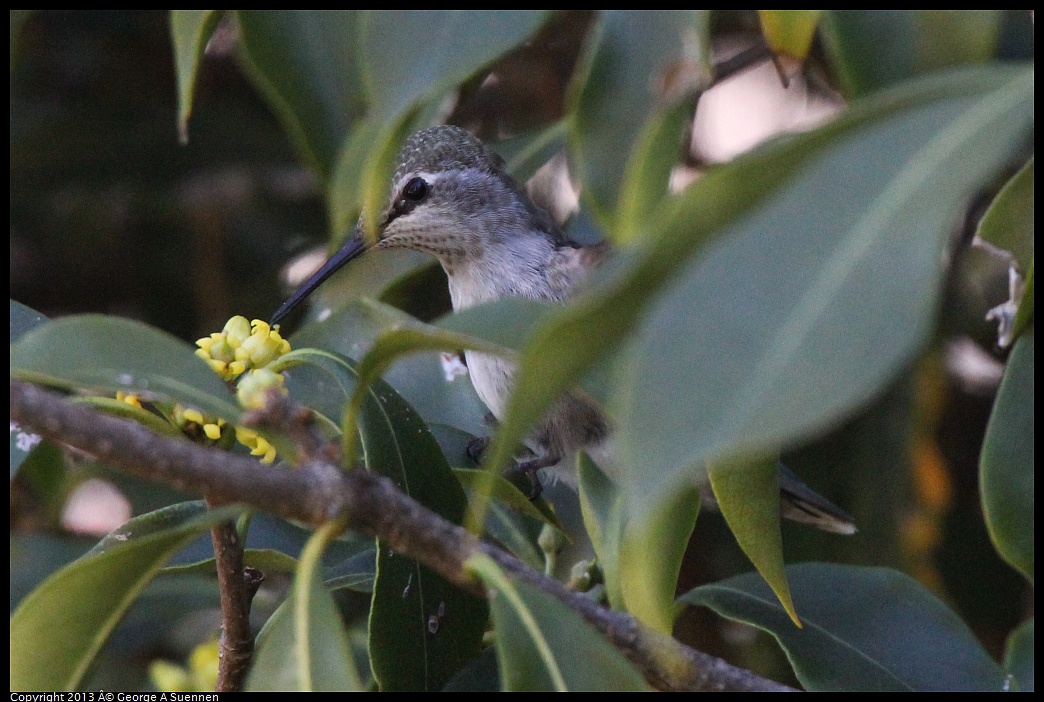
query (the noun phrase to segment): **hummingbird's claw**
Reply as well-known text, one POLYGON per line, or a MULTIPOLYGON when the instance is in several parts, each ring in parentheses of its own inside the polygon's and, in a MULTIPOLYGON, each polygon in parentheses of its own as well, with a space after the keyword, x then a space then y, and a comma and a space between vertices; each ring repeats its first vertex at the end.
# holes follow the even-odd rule
POLYGON ((467 456, 477 465, 481 464, 483 455, 488 447, 490 441, 489 437, 479 437, 471 440, 467 445, 465 451, 467 456))
POLYGON ((543 466, 539 465, 532 465, 538 462, 534 460, 517 463, 503 475, 524 493, 530 501, 534 501, 542 495, 543 486, 540 480, 538 473, 543 466))

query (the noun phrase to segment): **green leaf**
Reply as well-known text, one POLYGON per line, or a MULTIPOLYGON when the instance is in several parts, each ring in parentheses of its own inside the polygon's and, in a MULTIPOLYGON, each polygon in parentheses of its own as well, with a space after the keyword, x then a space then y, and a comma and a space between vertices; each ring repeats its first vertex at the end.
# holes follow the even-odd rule
MULTIPOLYGON (((628 279, 601 302, 597 317, 571 314, 575 334, 588 334, 586 345, 612 342, 623 316, 671 279, 616 367, 618 379, 614 401, 622 488, 632 501, 633 516, 654 514, 659 504, 696 476, 703 462, 773 451, 824 431, 877 395, 924 344, 933 327, 942 283, 941 257, 952 225, 967 197, 1001 165, 1032 122, 1032 71, 974 70, 939 76, 851 110, 837 122, 708 175, 678 199, 643 258, 632 266, 628 279), (729 224, 702 256, 692 257, 694 245, 734 210, 750 207, 748 215, 729 224), (809 206, 827 200, 831 207, 809 206)), ((536 355, 564 367, 578 353, 557 345, 558 324, 527 349, 516 385, 529 391, 529 364, 536 355)), ((542 378, 554 377, 544 363, 542 378)))
POLYGON ((621 580, 622 539, 625 520, 624 511, 626 506, 616 486, 585 452, 581 452, 577 460, 579 497, 584 526, 590 538, 604 576, 607 596, 610 604, 617 609, 626 609, 621 580))
POLYGON ((805 60, 809 52, 817 28, 821 10, 758 10, 762 32, 774 54, 788 56, 801 61, 805 60))
POLYGON ((372 593, 376 571, 377 549, 371 547, 352 556, 326 569, 324 575, 326 586, 331 590, 344 588, 366 593, 372 593))
POLYGON ((952 691, 1001 690, 1006 676, 959 617, 913 579, 889 569, 810 563, 786 568, 796 608, 801 611, 804 628, 796 629, 762 578, 753 572, 694 589, 679 599, 687 604, 707 606, 723 616, 754 625, 772 634, 783 648, 801 684, 809 691, 952 691))
POLYGON ((629 518, 627 501, 612 482, 585 453, 581 453, 578 462, 580 503, 585 527, 590 537, 604 577, 607 597, 614 608, 628 611, 649 627, 669 635, 674 624, 674 597, 683 557, 700 508, 699 496, 695 488, 680 491, 665 509, 663 519, 635 522, 629 518))
MULTIPOLYGON (((660 506, 661 512, 657 519, 634 519, 629 512, 622 533, 621 554, 619 560, 622 595, 626 609, 648 626, 668 636, 673 628, 675 612, 674 599, 683 558, 699 512, 700 502, 698 491, 692 486, 681 488, 667 501, 660 506)), ((620 509, 629 510, 631 505, 625 499, 620 509)))
POLYGON ((520 183, 524 183, 530 178, 544 165, 564 149, 568 125, 565 120, 561 120, 536 132, 521 135, 493 144, 494 149, 505 160, 507 171, 520 183))
POLYGON ((188 142, 188 124, 192 110, 194 89, 200 63, 203 59, 206 47, 224 11, 220 10, 170 10, 170 32, 174 50, 175 66, 178 82, 178 101, 179 105, 178 126, 180 140, 183 145, 188 142))
POLYGON ((86 555, 52 575, 24 599, 11 616, 11 689, 16 690, 74 690, 80 687, 87 669, 117 623, 140 592, 153 578, 166 560, 182 546, 214 525, 235 517, 240 509, 229 507, 205 513, 198 502, 160 510, 134 519, 112 533, 86 555))
POLYGON ((321 571, 321 555, 340 527, 335 523, 328 523, 316 531, 303 550, 292 590, 286 602, 273 614, 259 638, 255 659, 245 686, 247 691, 362 691, 362 685, 355 667, 347 634, 334 600, 322 582, 321 571))
MULTIPOLYGON (((431 570, 378 544, 378 564, 370 615, 370 655, 374 675, 381 689, 439 689, 465 661, 477 654, 486 618, 486 604, 447 582, 431 570)), ((391 478, 404 492, 447 519, 459 524, 465 512, 466 500, 462 489, 447 465, 439 447, 417 414, 391 387, 378 379, 362 391, 358 427, 367 468, 391 478)), ((288 355, 307 362, 327 379, 322 383, 305 384, 326 396, 320 404, 325 410, 340 404, 353 392, 356 381, 354 364, 336 354, 301 348, 288 355)), ((300 383, 299 368, 293 371, 288 385, 295 396, 300 383)), ((344 433, 355 433, 356 429, 349 425, 344 433)))
POLYGON ((363 63, 368 94, 373 106, 373 117, 379 122, 387 124, 431 94, 440 95, 525 40, 539 28, 547 18, 547 11, 461 10, 368 11, 362 23, 363 63))
POLYGON ((723 516, 742 549, 771 588, 796 626, 800 627, 801 623, 794 608, 785 573, 780 526, 780 490, 776 456, 762 459, 732 460, 707 464, 707 472, 714 495, 723 516))
POLYGON ((980 222, 977 233, 983 239, 1000 248, 1010 252, 1024 276, 1030 269, 1034 255, 1034 159, 1030 158, 1028 162, 1012 177, 995 198, 980 222))
POLYGON ((466 567, 481 579, 492 592, 491 607, 496 635, 496 646, 503 691, 649 691, 647 684, 629 662, 592 627, 564 604, 526 583, 510 581, 490 558, 479 555, 469 560, 466 567))
POLYGON ((967 11, 959 10, 836 10, 823 13, 821 24, 824 44, 844 93, 849 97, 859 97, 928 71, 956 64, 985 62, 993 56, 1003 17, 1002 11, 992 10, 967 11))
POLYGON ((365 114, 366 96, 358 55, 360 36, 358 12, 345 10, 253 10, 237 11, 243 52, 253 76, 279 116, 305 159, 324 182, 328 181, 341 148, 355 121, 365 114))
POLYGON ((10 342, 12 343, 17 339, 30 330, 47 322, 48 318, 35 310, 14 300, 10 300, 10 342))
POLYGON ((11 373, 15 377, 37 383, 65 388, 80 388, 109 393, 120 391, 151 397, 158 396, 178 401, 207 413, 233 421, 239 416, 241 410, 224 382, 204 361, 195 355, 190 345, 164 332, 132 320, 100 315, 78 315, 54 320, 27 333, 11 346, 11 373))
MULTIPOLYGON (((490 496, 501 504, 541 522, 562 529, 562 525, 558 521, 553 512, 546 508, 542 509, 532 500, 524 494, 512 483, 503 476, 495 476, 490 496)), ((477 488, 484 485, 485 471, 474 469, 454 468, 453 473, 464 488, 477 488)))
MULTIPOLYGON (((412 353, 421 349, 456 350, 459 337, 451 337, 443 344, 420 343, 415 347, 406 347, 402 353, 412 352, 408 357, 395 356, 396 361, 384 374, 384 379, 398 391, 429 423, 444 423, 475 435, 485 432, 485 408, 475 393, 467 375, 455 375, 450 379, 439 353, 412 353)), ((430 330, 435 337, 443 333, 390 306, 367 299, 354 299, 345 304, 322 322, 306 326, 290 339, 294 348, 313 347, 330 350, 354 359, 364 358, 374 347, 375 340, 387 332, 394 334, 395 330, 430 330)), ((340 416, 343 400, 334 416, 340 416)), ((364 256, 358 262, 365 262, 370 256, 364 256)))
MULTIPOLYGON (((487 616, 486 602, 463 591, 415 560, 393 553, 388 546, 378 541, 377 573, 369 620, 369 646, 372 670, 381 690, 439 690, 465 662, 478 654, 487 616)), ((467 504, 465 494, 446 462, 437 443, 413 409, 385 382, 378 380, 367 388, 359 416, 359 428, 367 468, 391 479, 401 491, 456 525, 462 522, 467 504)))
POLYGON ((980 460, 980 482, 984 514, 993 543, 1003 558, 1033 583, 1034 575, 1034 334, 1030 332, 1020 336, 1010 355, 987 428, 980 460))
POLYGON ((1032 617, 1020 625, 1008 638, 1006 646, 1004 665, 1006 670, 1015 678, 1018 690, 1025 692, 1034 692, 1034 635, 1035 621, 1032 617))
MULTIPOLYGON (((296 559, 281 551, 270 549, 249 549, 244 549, 244 565, 266 572, 294 573, 299 564, 296 559)), ((215 574, 215 558, 208 558, 203 560, 182 564, 168 566, 163 570, 163 574, 215 574)))
POLYGON ((570 100, 572 123, 568 141, 571 159, 582 186, 582 197, 604 229, 617 241, 632 241, 657 202, 666 197, 669 173, 677 161, 684 121, 689 119, 696 91, 707 83, 709 75, 707 26, 709 14, 705 11, 676 10, 652 13, 641 11, 607 11, 600 14, 588 40, 582 67, 577 71, 570 100))

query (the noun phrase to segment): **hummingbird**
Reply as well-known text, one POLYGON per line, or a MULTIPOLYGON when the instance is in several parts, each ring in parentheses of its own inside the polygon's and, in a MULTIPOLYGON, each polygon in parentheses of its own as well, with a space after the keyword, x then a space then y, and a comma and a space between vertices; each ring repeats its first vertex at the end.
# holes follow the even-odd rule
MULTIPOLYGON (((438 260, 446 274, 454 311, 508 297, 524 298, 563 304, 612 254, 607 242, 581 245, 568 239, 554 218, 535 204, 508 171, 502 158, 471 133, 456 126, 444 125, 421 130, 407 139, 398 157, 387 202, 379 217, 375 243, 363 236, 361 220, 343 246, 281 305, 271 319, 275 325, 336 271, 370 249, 406 248, 429 253, 438 260)), ((611 462, 611 424, 597 405, 579 392, 566 392, 532 430, 526 442, 526 455, 515 468, 533 475, 542 468, 555 468, 558 475, 574 483, 571 458, 581 449, 591 452, 600 466, 611 462)), ((781 513, 786 517, 837 533, 854 533, 851 517, 804 484, 796 475, 780 463, 781 513)), ((492 354, 464 351, 473 387, 495 419, 502 419, 513 385, 514 363, 492 354)), ((708 489, 701 486, 705 501, 713 501, 708 489)), ((478 443, 468 450, 474 459, 478 443)))

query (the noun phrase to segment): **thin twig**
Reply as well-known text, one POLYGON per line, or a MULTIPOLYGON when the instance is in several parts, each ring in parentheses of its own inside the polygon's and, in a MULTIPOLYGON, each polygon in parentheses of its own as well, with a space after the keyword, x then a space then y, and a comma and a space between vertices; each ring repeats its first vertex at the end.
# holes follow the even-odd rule
MULTIPOLYGON (((222 632, 220 644, 218 677, 216 687, 217 692, 241 691, 252 657, 254 640, 250 627, 249 616, 252 597, 258 591, 256 586, 251 588, 244 570, 243 547, 234 522, 226 522, 211 528, 222 615, 222 632)), ((207 506, 214 506, 214 502, 208 497, 207 506)))

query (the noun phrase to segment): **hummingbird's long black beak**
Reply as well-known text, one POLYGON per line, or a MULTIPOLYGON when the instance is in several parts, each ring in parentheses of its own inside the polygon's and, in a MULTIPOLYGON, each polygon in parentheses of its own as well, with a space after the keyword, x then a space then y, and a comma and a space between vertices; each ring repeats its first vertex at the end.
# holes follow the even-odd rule
POLYGON ((293 293, 280 307, 271 318, 271 324, 275 325, 334 273, 350 261, 359 256, 367 250, 368 244, 358 225, 343 246, 312 276, 293 293))

